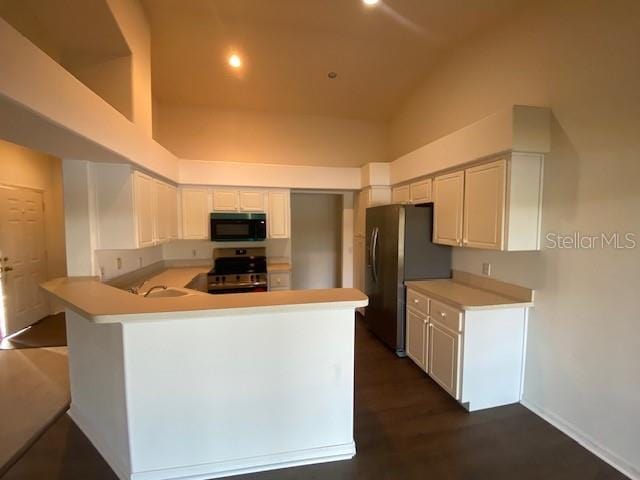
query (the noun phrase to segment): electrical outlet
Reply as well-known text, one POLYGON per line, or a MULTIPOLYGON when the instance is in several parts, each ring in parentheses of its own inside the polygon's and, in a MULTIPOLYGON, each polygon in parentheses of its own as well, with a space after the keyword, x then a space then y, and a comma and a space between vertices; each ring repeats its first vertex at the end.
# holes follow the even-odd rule
POLYGON ((192 251, 192 256, 195 257, 197 256, 197 251, 198 250, 194 249, 192 251))
POLYGON ((483 263, 482 266, 482 274, 486 276, 490 276, 491 274, 491 264, 489 263, 483 263))
POLYGON ((143 266, 143 259, 142 257, 138 257, 138 260, 139 268, 142 268, 143 266))
POLYGON ((100 277, 101 279, 104 278, 105 274, 105 270, 103 266, 100 266, 100 277))
POLYGON ((122 260, 119 256, 116 260, 116 268, 119 270, 121 270, 122 266, 122 260))

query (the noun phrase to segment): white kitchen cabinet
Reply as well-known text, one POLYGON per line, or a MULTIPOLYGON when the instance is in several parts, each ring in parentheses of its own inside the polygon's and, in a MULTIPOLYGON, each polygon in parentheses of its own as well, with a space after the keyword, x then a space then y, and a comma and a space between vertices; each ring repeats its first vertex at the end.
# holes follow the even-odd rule
POLYGON ((270 291, 275 291, 290 290, 290 272, 278 272, 276 273, 268 273, 268 287, 270 291))
POLYGON ((166 188, 168 217, 168 232, 169 240, 173 240, 178 239, 179 235, 178 218, 178 191, 176 187, 171 185, 167 185, 166 188))
POLYGON ((141 172, 133 170, 130 165, 104 164, 96 163, 91 166, 95 179, 95 203, 97 222, 97 249, 133 249, 151 246, 177 238, 177 196, 176 187, 172 186, 141 172))
POLYGON ((428 347, 428 317, 408 307, 406 313, 406 354, 423 370, 428 372, 428 347))
POLYGON ((432 320, 429 326, 429 375, 443 388, 452 396, 459 401, 460 365, 460 340, 461 336, 458 332, 453 332, 436 322, 432 320))
POLYGON ((237 190, 219 189, 215 189, 213 192, 213 211, 222 212, 234 212, 238 210, 239 202, 238 198, 239 196, 237 190))
POLYGON ((407 287, 406 328, 406 345, 407 355, 445 390, 470 411, 514 403, 520 401, 526 325, 526 307, 498 307, 463 311, 438 299, 433 299, 411 287, 407 287))
POLYGON ((265 212, 266 208, 265 191, 261 191, 239 190, 239 207, 240 211, 247 212, 265 212))
POLYGON ((205 188, 181 188, 182 220, 182 239, 209 239, 209 190, 205 188))
POLYGON ((497 161, 472 167, 465 170, 465 182, 463 240, 463 246, 500 250, 504 248, 505 208, 506 170, 506 159, 501 159, 497 161))
POLYGON ((290 237, 290 194, 289 190, 273 190, 268 192, 268 211, 267 215, 268 233, 268 238, 275 239, 285 239, 290 237))
POLYGON ((462 246, 463 199, 464 201, 464 171, 459 171, 435 177, 433 184, 434 216, 433 235, 433 243, 456 246, 462 246))
POLYGON ((156 190, 153 178, 145 174, 137 171, 133 173, 134 195, 134 207, 137 231, 137 247, 145 247, 155 245, 156 211, 156 190))
POLYGON ((402 185, 400 186, 393 187, 392 192, 392 204, 405 204, 410 202, 410 185, 402 185))
POLYGON ((449 245, 508 251, 540 250, 543 165, 543 155, 514 153, 507 157, 473 166, 463 170, 436 177, 433 185, 434 211, 434 242, 449 245))
POLYGON ((432 179, 424 179, 410 184, 410 203, 415 204, 427 203, 432 201, 432 179))
POLYGON ((155 239, 156 243, 163 243, 169 240, 170 220, 170 209, 169 186, 162 182, 154 179, 155 220, 155 239))

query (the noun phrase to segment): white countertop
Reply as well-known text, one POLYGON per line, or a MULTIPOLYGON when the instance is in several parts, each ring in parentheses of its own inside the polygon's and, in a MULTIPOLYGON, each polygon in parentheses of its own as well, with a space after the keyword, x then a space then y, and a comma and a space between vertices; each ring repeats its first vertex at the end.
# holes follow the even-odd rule
MULTIPOLYGON (((152 298, 145 298, 105 284, 95 277, 64 277, 45 282, 41 285, 44 290, 68 307, 95 323, 117 323, 127 320, 169 320, 205 314, 213 316, 228 315, 230 310, 237 314, 266 309, 275 310, 284 310, 330 307, 358 308, 368 305, 368 298, 357 289, 330 289, 259 292, 218 295, 211 295, 195 291, 190 295, 178 297, 152 298)), ((150 286, 161 283, 174 287, 182 287, 201 270, 190 268, 169 269, 151 278, 149 282, 150 286)))
POLYGON ((433 299, 441 301, 461 310, 476 310, 502 308, 506 308, 529 307, 533 306, 533 301, 528 301, 511 297, 495 292, 471 286, 453 279, 440 279, 436 280, 425 280, 409 281, 405 282, 406 286, 428 296, 433 299))

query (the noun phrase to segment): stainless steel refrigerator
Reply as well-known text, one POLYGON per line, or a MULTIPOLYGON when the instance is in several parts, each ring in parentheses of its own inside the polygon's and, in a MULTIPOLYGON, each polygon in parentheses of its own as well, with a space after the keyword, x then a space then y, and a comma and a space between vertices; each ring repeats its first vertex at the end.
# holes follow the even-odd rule
POLYGON ((400 356, 405 356, 405 293, 404 282, 408 280, 447 278, 451 277, 451 247, 434 244, 432 240, 433 212, 433 203, 422 205, 387 205, 368 208, 366 212, 366 260, 365 289, 370 301, 365 313, 365 323, 375 335, 400 356))

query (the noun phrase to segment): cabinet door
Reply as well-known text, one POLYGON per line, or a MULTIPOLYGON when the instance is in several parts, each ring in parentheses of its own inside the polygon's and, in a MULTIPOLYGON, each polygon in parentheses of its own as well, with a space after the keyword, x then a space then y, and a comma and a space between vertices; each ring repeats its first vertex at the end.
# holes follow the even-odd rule
POLYGON ((238 210, 238 192, 234 190, 214 190, 213 195, 213 211, 230 211, 234 212, 238 210))
POLYGON ((440 176, 435 178, 433 195, 434 203, 434 220, 433 239, 434 243, 458 246, 462 244, 463 207, 464 189, 464 172, 462 171, 440 176))
POLYGON ((432 179, 427 179, 421 181, 412 183, 410 186, 410 199, 411 203, 416 204, 431 202, 432 200, 432 179))
POLYGON ((154 245, 155 231, 155 193, 154 180, 150 177, 139 172, 135 172, 134 175, 134 200, 136 216, 137 230, 138 247, 145 247, 154 245))
POLYGON ((409 203, 410 199, 410 189, 409 185, 401 185, 403 186, 394 187, 392 190, 392 204, 400 204, 409 203))
POLYGON ((427 350, 425 347, 426 335, 429 333, 427 327, 428 323, 426 317, 415 312, 411 309, 407 307, 406 314, 406 347, 407 355, 423 370, 427 371, 425 354, 427 350))
POLYGON ((500 250, 504 247, 505 209, 506 171, 506 163, 504 159, 470 168, 465 170, 464 228, 463 235, 463 246, 500 250))
POLYGON ((459 399, 459 353, 461 335, 450 331, 436 323, 433 322, 429 324, 429 375, 453 397, 459 399))
POLYGON ((169 208, 167 185, 157 180, 154 180, 154 193, 156 217, 156 241, 160 243, 167 241, 169 236, 169 208))
POLYGON ((178 239, 178 203, 177 188, 168 184, 166 190, 167 198, 168 220, 168 233, 169 239, 178 239))
POLYGON ((265 193, 258 191, 240 191, 239 196, 240 210, 248 212, 266 212, 265 203, 265 193))
POLYGON ((209 228, 208 189, 186 188, 181 190, 182 206, 182 217, 183 239, 208 239, 209 228))
POLYGON ((268 212, 267 216, 268 228, 268 238, 289 238, 290 209, 289 190, 285 191, 270 191, 268 194, 268 212))

